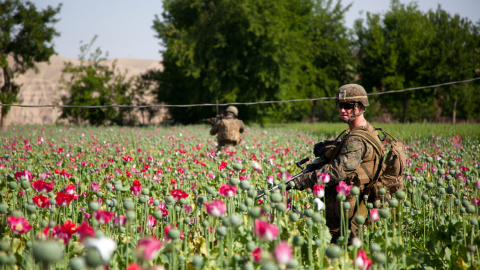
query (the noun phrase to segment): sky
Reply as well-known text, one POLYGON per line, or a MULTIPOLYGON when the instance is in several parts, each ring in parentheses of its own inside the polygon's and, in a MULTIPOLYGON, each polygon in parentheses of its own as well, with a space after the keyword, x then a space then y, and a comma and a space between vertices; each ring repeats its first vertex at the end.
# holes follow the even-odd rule
MULTIPOLYGON (((162 5, 162 0, 36 0, 32 0, 38 9, 44 9, 48 6, 55 7, 63 3, 60 13, 55 17, 60 20, 55 25, 56 30, 61 34, 52 41, 59 56, 70 58, 78 58, 80 51, 81 42, 88 43, 97 35, 97 39, 94 44, 94 48, 100 48, 104 52, 108 52, 108 58, 125 58, 161 60, 161 48, 160 39, 155 37, 156 33, 152 28, 154 18, 157 14, 161 19, 162 5)), ((431 9, 435 10, 439 4, 445 10, 451 14, 458 14, 462 17, 466 17, 475 23, 480 20, 480 0, 419 0, 417 2, 420 10, 425 12, 431 9)), ((353 4, 346 14, 346 27, 353 28, 354 20, 366 17, 366 12, 377 13, 384 13, 389 10, 390 0, 342 0, 343 5, 353 4)), ((412 0, 400 0, 401 3, 410 3, 412 0)))

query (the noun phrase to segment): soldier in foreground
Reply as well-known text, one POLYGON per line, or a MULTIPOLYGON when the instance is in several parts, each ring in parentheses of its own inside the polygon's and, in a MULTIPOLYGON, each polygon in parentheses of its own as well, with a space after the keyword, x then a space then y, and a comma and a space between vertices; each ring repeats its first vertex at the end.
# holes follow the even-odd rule
POLYGON ((218 141, 217 151, 227 150, 230 152, 235 152, 235 146, 241 142, 241 133, 243 133, 245 128, 243 121, 239 119, 237 119, 238 115, 238 109, 234 106, 227 106, 224 116, 217 119, 210 131, 210 135, 217 135, 217 143, 218 141))
POLYGON ((317 170, 306 174, 303 176, 294 180, 296 189, 302 190, 308 188, 313 189, 314 184, 322 184, 317 181, 317 176, 321 173, 328 173, 332 179, 327 183, 325 183, 325 200, 326 222, 332 236, 332 242, 336 242, 341 234, 340 230, 341 214, 341 203, 347 202, 351 205, 349 210, 343 209, 348 212, 348 225, 351 232, 350 237, 356 235, 359 226, 353 218, 357 215, 361 215, 366 218, 368 213, 363 197, 369 193, 367 186, 378 173, 382 156, 381 151, 382 144, 374 127, 370 125, 364 117, 364 112, 369 104, 367 94, 362 86, 355 84, 347 84, 339 88, 336 97, 336 102, 340 117, 343 122, 348 124, 348 129, 333 153, 330 158, 330 162, 317 170), (338 200, 336 196, 344 191, 338 190, 345 186, 344 184, 357 186, 360 191, 359 197, 360 203, 357 211, 356 198, 353 194, 346 195, 345 201, 341 201, 342 195, 338 200), (365 139, 364 133, 369 133, 375 141, 365 139))

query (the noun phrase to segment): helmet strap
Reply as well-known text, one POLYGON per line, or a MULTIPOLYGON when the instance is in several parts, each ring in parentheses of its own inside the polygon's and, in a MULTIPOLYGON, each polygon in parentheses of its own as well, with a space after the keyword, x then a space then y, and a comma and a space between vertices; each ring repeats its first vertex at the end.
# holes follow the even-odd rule
MULTIPOLYGON (((366 111, 366 107, 364 107, 363 110, 362 110, 357 113, 352 115, 349 119, 345 120, 341 119, 342 122, 350 124, 348 123, 350 123, 358 116, 362 114, 366 111)), ((356 110, 358 103, 359 102, 355 102, 355 104, 353 110, 354 111, 356 110)))

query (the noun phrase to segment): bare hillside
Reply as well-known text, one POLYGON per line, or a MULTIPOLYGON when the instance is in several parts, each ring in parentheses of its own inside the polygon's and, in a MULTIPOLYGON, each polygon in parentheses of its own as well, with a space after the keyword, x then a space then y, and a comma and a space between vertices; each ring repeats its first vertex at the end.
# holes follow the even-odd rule
MULTIPOLYGON (((38 72, 31 70, 15 79, 16 82, 21 84, 21 90, 18 97, 19 104, 28 105, 47 105, 54 104, 54 101, 58 100, 62 93, 61 93, 59 81, 61 77, 62 69, 64 66, 64 62, 71 62, 78 65, 79 60, 66 58, 54 55, 50 59, 50 63, 41 63, 37 64, 38 72)), ((55 123, 60 114, 59 109, 48 107, 36 108, 12 107, 7 116, 6 125, 31 124, 50 124, 55 123)), ((128 76, 132 76, 140 74, 147 70, 152 68, 161 69, 163 68, 159 60, 137 59, 117 59, 117 67, 123 71, 128 70, 128 76)), ((162 116, 160 115, 151 121, 157 123, 161 122, 162 116)), ((105 61, 109 64, 115 60, 113 59, 105 61)))

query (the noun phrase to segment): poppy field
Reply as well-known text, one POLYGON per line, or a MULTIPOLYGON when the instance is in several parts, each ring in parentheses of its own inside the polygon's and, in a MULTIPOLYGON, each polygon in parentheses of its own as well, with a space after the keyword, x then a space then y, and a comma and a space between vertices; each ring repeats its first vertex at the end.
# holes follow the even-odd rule
MULTIPOLYGON (((216 139, 208 134, 209 126, 122 127, 20 126, 1 131, 0 178, 0 265, 2 269, 323 269, 480 269, 480 231, 478 226, 480 207, 480 142, 478 136, 467 136, 454 130, 423 135, 407 130, 395 135, 403 140, 407 157, 407 169, 404 175, 405 189, 368 204, 369 218, 355 217, 356 222, 361 225, 358 236, 349 240, 345 226, 343 236, 333 245, 325 220, 324 184, 330 180, 329 175, 319 175, 320 182, 312 190, 300 191, 289 188, 283 183, 302 170, 295 164, 306 156, 313 160, 313 144, 333 137, 332 133, 322 133, 322 123, 314 129, 303 129, 287 127, 247 127, 242 144, 233 152, 216 152, 216 139)), ((342 183, 340 193, 345 196, 357 196, 357 201, 369 199, 358 196, 358 188, 342 183)))

